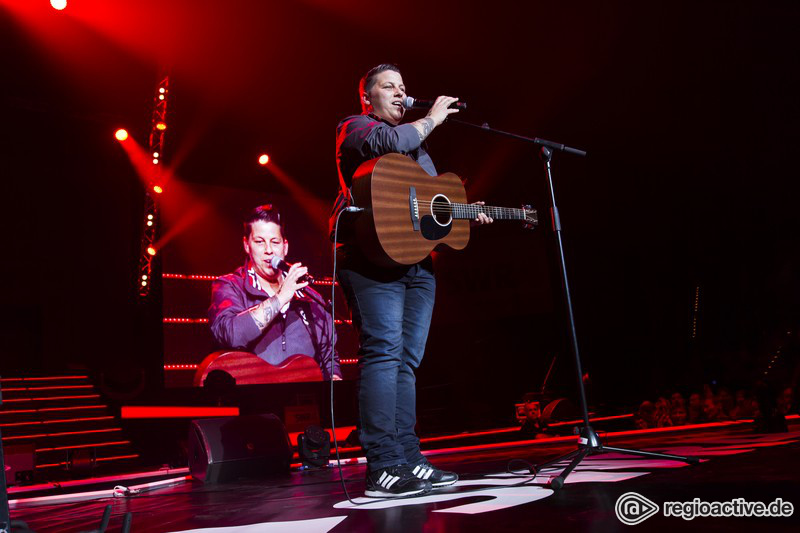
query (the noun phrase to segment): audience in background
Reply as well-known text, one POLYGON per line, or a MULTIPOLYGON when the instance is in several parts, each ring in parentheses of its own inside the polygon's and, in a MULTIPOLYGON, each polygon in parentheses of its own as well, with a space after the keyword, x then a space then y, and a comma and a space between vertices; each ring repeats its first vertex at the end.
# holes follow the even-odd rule
POLYGON ((786 387, 778 397, 777 406, 779 412, 783 415, 791 414, 792 407, 794 403, 794 398, 793 389, 790 387, 786 387))
POLYGON ((645 401, 640 405, 635 421, 638 429, 645 429, 653 427, 656 427, 655 411, 655 407, 651 401, 645 401))
POLYGON ((693 424, 700 423, 705 421, 703 409, 703 403, 699 393, 692 393, 689 398, 688 419, 689 424, 693 424))
POLYGON ((753 399, 750 393, 744 390, 737 390, 735 397, 735 405, 731 412, 731 416, 734 420, 743 419, 751 419, 756 417, 757 413, 757 404, 753 399))
MULTIPOLYGON (((634 417, 636 427, 641 429, 687 425, 709 422, 761 419, 762 415, 759 402, 753 392, 740 388, 733 396, 730 390, 721 386, 715 394, 711 385, 704 385, 702 394, 695 391, 689 395, 688 404, 680 392, 673 393, 668 401, 666 397, 659 397, 655 402, 643 401, 634 417)), ((781 391, 777 398, 771 399, 769 403, 776 406, 777 412, 783 416, 793 413, 794 399, 793 387, 787 387, 781 391)))

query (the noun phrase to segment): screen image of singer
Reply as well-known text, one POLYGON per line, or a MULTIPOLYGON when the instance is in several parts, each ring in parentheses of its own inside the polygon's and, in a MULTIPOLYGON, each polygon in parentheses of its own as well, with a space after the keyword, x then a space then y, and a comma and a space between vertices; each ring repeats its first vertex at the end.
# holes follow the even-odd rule
MULTIPOLYGON (((306 265, 315 280, 311 286, 327 304, 331 297, 330 276, 332 272, 331 244, 327 237, 327 213, 315 214, 288 195, 175 181, 171 188, 171 199, 161 203, 159 235, 162 243, 158 252, 162 259, 164 379, 166 387, 183 387, 202 386, 207 378, 223 383, 234 377, 237 385, 315 381, 323 379, 314 353, 302 354, 287 353, 287 359, 280 364, 271 365, 243 347, 223 346, 216 342, 211 334, 208 312, 211 301, 212 283, 219 276, 231 273, 244 265, 247 257, 243 248, 243 219, 255 206, 271 203, 280 213, 289 245, 286 261, 306 265)), ((354 362, 358 345, 343 296, 336 286, 336 316, 337 354, 346 363, 341 365, 343 379, 352 379, 358 371, 354 362)))

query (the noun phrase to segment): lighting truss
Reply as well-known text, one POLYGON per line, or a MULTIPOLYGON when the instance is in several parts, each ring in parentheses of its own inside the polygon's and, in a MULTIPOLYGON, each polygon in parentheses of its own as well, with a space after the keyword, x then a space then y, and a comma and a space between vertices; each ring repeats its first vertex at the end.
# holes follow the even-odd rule
POLYGON ((154 196, 163 189, 161 166, 166 128, 166 120, 169 89, 169 76, 164 76, 157 86, 154 101, 149 142, 150 155, 153 156, 153 162, 152 171, 145 189, 145 201, 139 263, 138 290, 140 297, 145 298, 150 294, 150 288, 153 282, 152 271, 152 263, 157 252, 155 248, 156 232, 158 225, 158 206, 154 196))

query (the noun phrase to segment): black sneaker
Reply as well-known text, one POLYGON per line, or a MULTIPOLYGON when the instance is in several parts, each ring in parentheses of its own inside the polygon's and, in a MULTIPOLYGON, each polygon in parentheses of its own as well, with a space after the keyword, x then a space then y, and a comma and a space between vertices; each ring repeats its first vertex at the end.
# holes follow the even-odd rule
POLYGON ((432 487, 437 488, 448 486, 455 484, 458 479, 458 475, 455 473, 441 470, 435 467, 429 462, 425 460, 420 463, 411 467, 413 473, 417 478, 430 481, 432 485, 432 487))
POLYGON ((373 472, 367 472, 366 480, 365 497, 388 498, 410 496, 422 494, 429 492, 432 488, 431 482, 419 478, 413 474, 411 468, 407 465, 397 465, 378 470, 373 472))

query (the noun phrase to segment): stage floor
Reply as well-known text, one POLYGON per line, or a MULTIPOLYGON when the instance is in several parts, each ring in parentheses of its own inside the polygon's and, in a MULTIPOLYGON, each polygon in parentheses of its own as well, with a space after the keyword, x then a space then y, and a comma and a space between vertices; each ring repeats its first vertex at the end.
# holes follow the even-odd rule
MULTIPOLYGON (((507 443, 432 451, 426 454, 436 465, 458 472, 462 479, 454 486, 422 497, 397 500, 363 499, 364 464, 352 464, 342 467, 346 484, 354 503, 345 498, 337 468, 312 471, 294 471, 288 476, 264 481, 212 486, 188 480, 142 492, 135 496, 110 497, 57 504, 19 500, 13 502, 12 519, 25 520, 34 531, 84 531, 97 528, 105 506, 110 503, 114 508, 108 531, 119 531, 125 512, 132 512, 132 531, 328 532, 377 531, 429 532, 488 531, 627 531, 615 512, 616 500, 626 493, 635 492, 658 506, 658 510, 639 525, 642 530, 723 531, 741 530, 800 531, 798 510, 787 517, 696 517, 691 520, 675 516, 665 516, 665 502, 696 502, 702 513, 701 502, 728 502, 741 498, 747 502, 772 503, 779 498, 795 507, 799 504, 800 427, 795 419, 787 434, 753 434, 750 424, 724 424, 680 430, 632 432, 599 435, 607 445, 698 456, 703 461, 694 467, 678 462, 639 458, 608 453, 589 457, 568 478, 564 488, 555 492, 544 484, 560 470, 546 470, 536 476, 507 474, 509 459, 543 462, 575 448, 574 439, 565 438, 515 444, 507 443)), ((629 521, 646 512, 648 504, 639 502, 639 507, 626 506, 629 521)))

